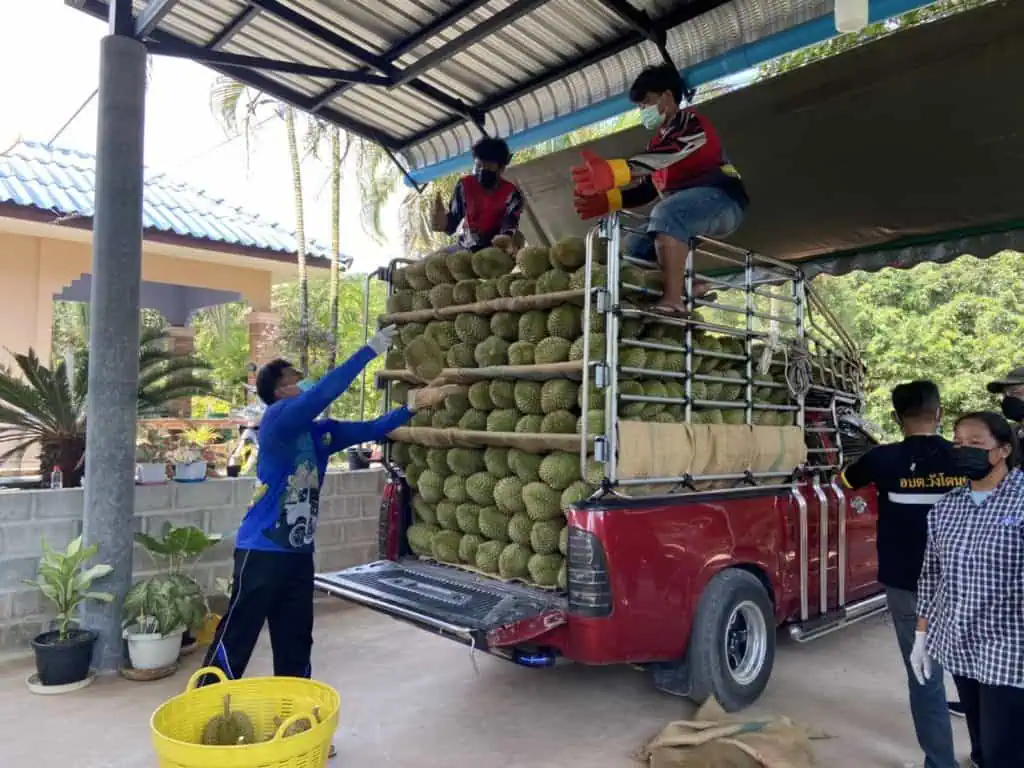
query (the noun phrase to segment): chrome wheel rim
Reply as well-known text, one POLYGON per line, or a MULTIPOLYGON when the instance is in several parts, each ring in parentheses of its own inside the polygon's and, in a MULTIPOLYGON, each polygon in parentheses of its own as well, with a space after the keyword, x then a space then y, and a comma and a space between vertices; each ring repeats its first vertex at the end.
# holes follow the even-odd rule
POLYGON ((768 635, 765 619, 757 605, 751 601, 743 601, 732 610, 727 621, 723 644, 724 657, 731 677, 738 685, 749 685, 757 678, 763 668, 767 651, 768 635))

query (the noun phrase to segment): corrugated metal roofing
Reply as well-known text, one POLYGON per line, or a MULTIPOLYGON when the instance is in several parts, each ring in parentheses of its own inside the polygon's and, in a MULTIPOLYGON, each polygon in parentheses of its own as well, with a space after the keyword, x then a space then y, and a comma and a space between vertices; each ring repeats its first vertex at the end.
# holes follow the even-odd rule
MULTIPOLYGON (((290 254, 295 254, 297 246, 295 232, 187 184, 171 180, 161 173, 147 173, 144 188, 143 229, 176 234, 185 237, 290 254)), ((0 156, 0 202, 33 208, 54 213, 56 219, 64 217, 92 217, 94 213, 95 181, 95 156, 79 151, 57 148, 30 141, 22 141, 0 156)), ((326 251, 314 243, 309 249, 310 255, 325 256, 326 251)))
MULTIPOLYGON (((833 12, 833 0, 175 0, 134 0, 137 15, 158 3, 166 12, 146 37, 159 48, 204 62, 251 85, 400 153, 412 168, 422 168, 464 153, 480 135, 472 120, 486 114, 486 126, 490 134, 507 137, 623 94, 642 67, 663 62, 657 46, 637 30, 640 11, 656 24, 669 27, 664 45, 676 65, 689 67, 833 12), (344 84, 329 72, 261 72, 226 65, 223 55, 242 55, 344 71, 355 78, 386 80, 393 85, 344 84)), ((107 17, 107 0, 68 0, 93 15, 107 17)))

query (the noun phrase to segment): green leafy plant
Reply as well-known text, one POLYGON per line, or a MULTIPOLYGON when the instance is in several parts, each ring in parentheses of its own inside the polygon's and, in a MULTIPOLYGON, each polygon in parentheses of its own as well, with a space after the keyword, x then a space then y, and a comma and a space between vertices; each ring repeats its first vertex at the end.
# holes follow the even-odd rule
MULTIPOLYGON (((39 447, 41 468, 45 471, 60 466, 66 487, 80 486, 86 437, 86 406, 88 375, 88 352, 68 354, 46 367, 33 349, 27 353, 14 355, 14 371, 0 371, 0 462, 19 457, 34 447, 39 447)), ((210 394, 213 385, 203 372, 210 366, 194 356, 177 356, 169 349, 167 332, 158 328, 142 328, 139 353, 139 380, 137 404, 139 416, 160 415, 168 404, 183 397, 210 394)))
POLYGON ((156 430, 148 429, 136 440, 136 463, 165 463, 167 459, 167 437, 156 430))
MULTIPOLYGON (((198 588, 193 581, 179 574, 159 574, 153 577, 139 581, 131 588, 126 596, 123 608, 123 625, 127 628, 134 628, 139 634, 157 634, 165 636, 179 629, 197 625, 205 619, 205 610, 197 619, 196 597, 193 590, 198 588)), ((200 591, 198 598, 203 599, 200 591)))
POLYGON ((187 566, 223 539, 220 534, 208 534, 194 526, 175 527, 169 522, 164 522, 159 538, 136 532, 135 539, 163 571, 159 576, 137 583, 129 593, 132 607, 129 612, 129 600, 126 599, 126 620, 132 614, 147 607, 152 600, 156 606, 162 600, 170 600, 175 603, 179 625, 183 624, 190 630, 201 627, 210 611, 201 587, 195 579, 185 572, 187 566), (169 591, 164 596, 163 590, 169 591))
POLYGON ((96 564, 86 568, 85 564, 97 554, 98 546, 83 547, 81 535, 70 542, 64 551, 53 550, 44 540, 36 580, 25 580, 25 584, 38 588, 45 598, 53 604, 56 610, 56 621, 60 641, 67 641, 71 626, 76 624, 75 614, 79 606, 87 600, 111 602, 114 596, 110 593, 93 591, 91 587, 94 581, 107 575, 113 570, 110 565, 96 564))

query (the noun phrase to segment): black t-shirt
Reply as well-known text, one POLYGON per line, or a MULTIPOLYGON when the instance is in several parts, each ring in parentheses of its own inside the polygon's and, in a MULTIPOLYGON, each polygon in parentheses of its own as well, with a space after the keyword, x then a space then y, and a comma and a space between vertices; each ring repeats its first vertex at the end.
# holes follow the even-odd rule
POLYGON ((944 494, 966 483, 966 478, 958 475, 953 458, 952 443, 937 435, 909 437, 898 443, 875 447, 843 472, 843 479, 848 487, 856 489, 872 484, 876 486, 879 498, 879 513, 877 539, 879 569, 878 580, 886 586, 915 592, 922 565, 927 537, 927 513, 944 494))

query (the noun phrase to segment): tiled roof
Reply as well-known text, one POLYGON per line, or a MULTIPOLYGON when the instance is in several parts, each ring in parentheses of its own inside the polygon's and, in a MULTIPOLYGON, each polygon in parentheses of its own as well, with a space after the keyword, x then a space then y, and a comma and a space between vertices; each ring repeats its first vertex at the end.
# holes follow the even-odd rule
MULTIPOLYGON (((202 241, 210 241, 289 254, 296 253, 295 231, 236 206, 190 185, 147 170, 144 191, 143 224, 145 230, 169 233, 202 241)), ((20 141, 0 157, 0 202, 55 213, 55 219, 93 216, 95 189, 95 155, 59 148, 32 141, 20 141)), ((307 249, 311 255, 326 256, 327 250, 312 241, 307 249)))

